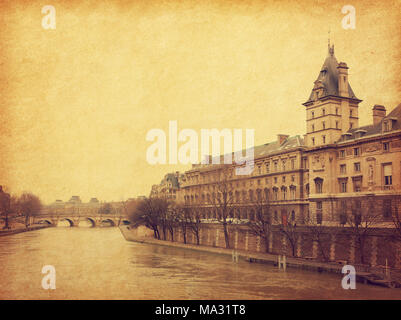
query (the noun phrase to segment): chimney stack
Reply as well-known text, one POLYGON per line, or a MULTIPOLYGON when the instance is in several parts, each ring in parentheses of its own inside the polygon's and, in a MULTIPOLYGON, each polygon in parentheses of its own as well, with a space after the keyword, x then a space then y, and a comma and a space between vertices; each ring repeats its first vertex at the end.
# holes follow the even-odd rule
POLYGON ((277 137, 278 144, 281 145, 289 136, 290 135, 278 134, 277 137))
POLYGON ((386 110, 384 106, 380 105, 374 105, 373 109, 372 107, 373 115, 373 125, 375 125, 379 124, 386 115, 386 110))
POLYGON ((346 63, 344 62, 340 62, 337 67, 338 71, 338 90, 339 96, 344 97, 349 97, 348 86, 348 68, 346 63))

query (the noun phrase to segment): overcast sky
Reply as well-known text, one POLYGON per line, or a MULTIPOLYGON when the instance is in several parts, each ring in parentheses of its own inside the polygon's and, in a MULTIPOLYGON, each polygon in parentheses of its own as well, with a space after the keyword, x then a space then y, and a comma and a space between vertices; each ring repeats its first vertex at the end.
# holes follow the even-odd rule
POLYGON ((305 102, 327 54, 328 30, 338 61, 345 61, 349 67, 349 81, 357 97, 363 101, 360 105, 360 125, 371 123, 371 109, 374 104, 384 104, 389 112, 401 102, 400 91, 400 35, 401 1, 216 1, 98 1, 1 1, 0 39, 1 49, 0 80, 1 152, 0 181, 10 193, 30 191, 39 195, 46 204, 57 199, 67 200, 73 195, 80 195, 85 202, 94 197, 104 200, 119 200, 140 195, 148 195, 152 184, 159 183, 165 173, 189 168, 183 165, 150 165, 146 160, 146 150, 152 144, 144 139, 149 129, 160 128, 168 132, 168 120, 178 120, 178 129, 191 128, 198 132, 202 128, 255 128, 255 145, 275 140, 278 133, 293 135, 305 133, 305 102), (43 30, 41 9, 44 4, 53 4, 56 10, 56 30, 43 30), (343 30, 341 7, 351 3, 356 9, 356 30, 343 30))

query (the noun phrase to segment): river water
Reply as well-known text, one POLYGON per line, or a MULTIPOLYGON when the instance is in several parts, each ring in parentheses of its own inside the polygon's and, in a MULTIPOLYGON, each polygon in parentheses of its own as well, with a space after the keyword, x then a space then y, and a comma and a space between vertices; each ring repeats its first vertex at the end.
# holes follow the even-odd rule
POLYGON ((401 290, 384 288, 357 283, 356 290, 344 290, 341 286, 341 275, 325 274, 289 269, 285 272, 269 265, 252 264, 242 261, 233 264, 230 257, 183 249, 137 243, 125 241, 118 228, 76 228, 58 227, 0 237, 0 299, 7 299, 401 299, 401 290), (42 288, 42 268, 46 265, 53 265, 56 271, 56 290, 46 290, 42 288))

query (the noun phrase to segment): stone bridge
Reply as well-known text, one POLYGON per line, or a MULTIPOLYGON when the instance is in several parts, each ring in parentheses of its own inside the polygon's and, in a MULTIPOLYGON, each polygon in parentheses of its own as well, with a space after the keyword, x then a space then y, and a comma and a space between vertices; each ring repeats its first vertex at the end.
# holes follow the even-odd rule
POLYGON ((30 224, 42 224, 46 223, 55 226, 57 226, 59 222, 63 221, 67 221, 71 227, 78 227, 81 221, 89 221, 92 225, 92 227, 98 227, 105 223, 108 223, 112 226, 118 226, 121 224, 128 224, 129 222, 127 218, 123 216, 119 215, 107 214, 93 214, 87 215, 65 214, 56 214, 49 213, 45 214, 41 214, 30 218, 30 224))

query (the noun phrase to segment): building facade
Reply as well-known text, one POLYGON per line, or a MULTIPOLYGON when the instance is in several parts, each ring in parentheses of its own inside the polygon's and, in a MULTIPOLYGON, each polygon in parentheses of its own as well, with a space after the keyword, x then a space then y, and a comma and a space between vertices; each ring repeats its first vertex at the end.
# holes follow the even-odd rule
POLYGON ((328 46, 328 53, 308 98, 304 104, 306 111, 306 135, 290 137, 282 134, 277 135, 277 140, 254 148, 254 171, 249 175, 235 175, 236 164, 204 164, 194 165, 182 175, 177 172, 167 174, 160 184, 152 186, 151 197, 162 197, 184 203, 188 207, 198 210, 202 218, 210 221, 218 218, 213 201, 218 193, 218 187, 224 179, 228 191, 230 206, 234 208, 228 217, 234 222, 248 221, 253 219, 255 206, 261 199, 269 203, 272 224, 281 224, 291 221, 301 224, 307 221, 333 226, 344 224, 347 216, 356 212, 381 222, 382 226, 391 225, 392 215, 401 205, 401 103, 387 115, 385 106, 375 105, 372 109, 372 124, 360 127, 358 113, 361 100, 356 97, 348 80, 348 65, 344 62, 338 62, 334 54, 334 46, 328 46))

